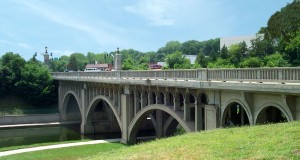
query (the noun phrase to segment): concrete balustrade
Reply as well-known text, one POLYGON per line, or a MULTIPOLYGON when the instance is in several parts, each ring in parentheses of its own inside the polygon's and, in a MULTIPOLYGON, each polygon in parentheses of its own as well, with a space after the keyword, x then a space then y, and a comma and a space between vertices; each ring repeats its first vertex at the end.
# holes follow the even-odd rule
POLYGON ((291 82, 300 81, 300 67, 287 67, 285 68, 258 68, 220 69, 198 69, 176 70, 156 70, 134 71, 114 71, 92 72, 55 72, 50 74, 54 77, 69 78, 105 78, 134 79, 138 78, 155 79, 195 80, 204 81, 252 81, 259 82, 268 81, 291 82))

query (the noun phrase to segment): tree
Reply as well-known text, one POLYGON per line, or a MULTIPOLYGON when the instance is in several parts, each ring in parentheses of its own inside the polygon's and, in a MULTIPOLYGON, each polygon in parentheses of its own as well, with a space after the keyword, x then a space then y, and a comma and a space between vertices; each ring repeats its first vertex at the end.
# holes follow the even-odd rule
POLYGON ((284 7, 279 11, 272 15, 268 21, 266 30, 267 30, 266 38, 269 39, 273 39, 282 40, 285 42, 289 43, 291 39, 295 38, 296 32, 300 30, 300 1, 294 1, 291 3, 284 7))
POLYGON ((168 55, 166 61, 168 65, 169 69, 186 69, 191 68, 191 64, 189 60, 190 59, 185 58, 185 57, 182 53, 182 52, 177 51, 173 53, 168 55))
POLYGON ((68 66, 69 71, 70 70, 77 71, 79 69, 77 60, 76 56, 72 56, 71 54, 70 59, 68 66))
POLYGON ((157 53, 161 54, 166 55, 173 53, 177 51, 179 51, 180 47, 180 42, 176 41, 171 41, 167 42, 165 46, 159 49, 158 49, 157 53))
POLYGON ((242 58, 242 54, 243 54, 241 50, 241 48, 238 44, 234 44, 230 46, 229 49, 229 58, 230 62, 236 66, 237 67, 239 67, 239 63, 241 62, 242 58))
POLYGON ((201 45, 199 41, 194 40, 191 40, 187 41, 181 44, 180 49, 181 52, 185 55, 196 55, 199 51, 201 47, 201 45))
POLYGON ((196 59, 196 63, 200 65, 201 67, 206 68, 208 63, 208 60, 205 56, 203 52, 204 51, 200 51, 197 56, 196 59))
POLYGON ((55 88, 53 80, 46 66, 42 65, 41 63, 29 62, 27 63, 26 63, 23 69, 22 69, 20 81, 16 82, 17 92, 18 90, 18 95, 22 96, 29 103, 36 106, 41 106, 48 105, 52 103, 55 103, 57 98, 55 90, 55 88))
POLYGON ((279 53, 277 52, 273 54, 265 57, 264 60, 265 66, 268 67, 288 67, 289 65, 288 61, 284 59, 282 55, 279 53))
POLYGON ((229 59, 223 59, 219 58, 214 62, 209 62, 208 64, 208 68, 235 68, 235 65, 231 63, 230 63, 229 59))
POLYGON ((292 59, 292 64, 298 66, 300 65, 300 30, 299 30, 296 35, 292 40, 291 38, 291 42, 288 44, 287 45, 285 49, 289 52, 291 57, 290 59, 292 59))
POLYGON ((220 52, 220 57, 223 59, 227 59, 228 57, 228 50, 226 46, 224 44, 220 52))
POLYGON ((263 64, 260 58, 258 57, 251 57, 244 59, 241 63, 241 67, 244 68, 254 68, 261 67, 263 64))
POLYGON ((19 54, 15 54, 11 52, 9 52, 7 53, 1 57, 0 62, 1 65, 0 72, 2 78, 0 78, 2 86, 3 92, 15 92, 16 90, 15 83, 19 81, 21 77, 21 71, 24 66, 26 62, 19 54))

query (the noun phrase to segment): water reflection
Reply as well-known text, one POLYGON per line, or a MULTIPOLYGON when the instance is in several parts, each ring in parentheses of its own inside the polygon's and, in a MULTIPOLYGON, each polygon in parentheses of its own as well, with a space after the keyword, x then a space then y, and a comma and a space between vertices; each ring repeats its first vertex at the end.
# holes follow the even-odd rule
POLYGON ((54 142, 65 141, 75 140, 90 139, 101 139, 120 138, 122 134, 118 133, 105 133, 90 135, 86 135, 84 136, 80 134, 80 126, 78 125, 66 125, 62 126, 59 125, 55 126, 41 126, 33 127, 19 128, 1 129, 0 132, 0 148, 5 147, 25 145, 28 145, 38 143, 54 142))

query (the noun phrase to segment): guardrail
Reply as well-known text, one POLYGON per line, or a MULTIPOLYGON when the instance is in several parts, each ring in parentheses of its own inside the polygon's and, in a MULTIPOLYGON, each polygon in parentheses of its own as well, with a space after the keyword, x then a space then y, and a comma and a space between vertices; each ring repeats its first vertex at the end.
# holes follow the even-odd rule
POLYGON ((132 71, 114 71, 92 72, 55 72, 50 74, 55 78, 124 78, 136 78, 159 79, 181 79, 188 80, 211 81, 255 81, 259 82, 268 81, 291 82, 300 82, 300 67, 280 67, 276 68, 244 68, 222 69, 197 69, 175 70, 154 70, 132 71))

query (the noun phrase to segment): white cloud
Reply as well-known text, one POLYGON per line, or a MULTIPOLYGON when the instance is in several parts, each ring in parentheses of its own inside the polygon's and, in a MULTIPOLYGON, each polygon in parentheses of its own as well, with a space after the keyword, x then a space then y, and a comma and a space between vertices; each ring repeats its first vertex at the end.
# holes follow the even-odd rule
POLYGON ((108 28, 112 30, 122 31, 121 30, 121 29, 115 26, 113 26, 104 22, 101 22, 97 24, 90 24, 73 15, 74 14, 68 15, 67 13, 64 9, 60 11, 58 7, 51 6, 50 4, 47 4, 40 1, 39 2, 35 1, 31 1, 19 2, 18 0, 17 4, 18 3, 25 6, 32 12, 39 16, 41 16, 45 18, 46 19, 61 25, 67 27, 74 29, 79 30, 83 32, 92 38, 98 43, 101 45, 107 45, 118 40, 119 38, 113 34, 111 34, 115 32, 110 32, 106 30, 108 28))
POLYGON ((175 19, 173 15, 174 11, 177 10, 178 7, 176 2, 171 0, 139 0, 137 4, 130 6, 126 6, 123 8, 127 11, 138 15, 141 16, 147 20, 148 20, 151 25, 174 25, 176 20, 175 19))

